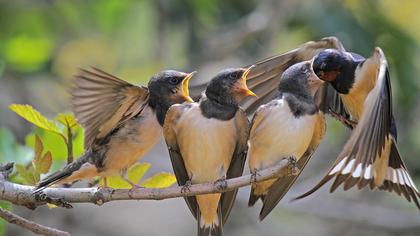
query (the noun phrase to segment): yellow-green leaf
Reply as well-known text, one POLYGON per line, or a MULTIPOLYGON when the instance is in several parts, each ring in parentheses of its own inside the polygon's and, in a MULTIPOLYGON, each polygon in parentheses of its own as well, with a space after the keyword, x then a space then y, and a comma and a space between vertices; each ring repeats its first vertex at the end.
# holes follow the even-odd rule
POLYGON ((39 158, 36 162, 34 158, 34 160, 33 163, 36 171, 41 174, 47 174, 52 164, 52 156, 50 151, 49 151, 41 158, 39 158))
POLYGON ((137 163, 129 168, 128 173, 128 179, 132 182, 136 184, 137 183, 141 180, 144 175, 148 170, 151 166, 151 164, 149 163, 143 162, 145 163, 137 163))
POLYGON ((46 130, 51 131, 57 133, 61 133, 59 129, 56 124, 48 119, 30 105, 15 104, 11 104, 9 108, 23 118, 37 126, 46 130))
POLYGON ((35 185, 39 180, 39 174, 35 173, 35 170, 32 168, 26 169, 24 165, 20 164, 16 164, 16 169, 17 171, 24 181, 25 184, 31 185, 35 185))
POLYGON ((55 208, 57 208, 57 206, 53 204, 49 203, 47 203, 47 207, 50 209, 55 208))
POLYGON ((56 120, 62 124, 67 127, 73 128, 77 126, 78 126, 78 124, 75 118, 72 114, 66 113, 61 113, 56 116, 58 117, 55 117, 55 121, 56 120))
POLYGON ((141 185, 141 187, 150 188, 165 188, 170 186, 176 182, 176 178, 173 174, 164 172, 156 174, 155 175, 143 181, 143 182, 141 185))
MULTIPOLYGON (((131 189, 132 186, 128 183, 121 177, 117 175, 115 176, 111 176, 107 177, 107 181, 108 187, 116 189, 131 189)), ((101 186, 104 186, 104 183, 103 178, 101 178, 100 183, 101 186)))

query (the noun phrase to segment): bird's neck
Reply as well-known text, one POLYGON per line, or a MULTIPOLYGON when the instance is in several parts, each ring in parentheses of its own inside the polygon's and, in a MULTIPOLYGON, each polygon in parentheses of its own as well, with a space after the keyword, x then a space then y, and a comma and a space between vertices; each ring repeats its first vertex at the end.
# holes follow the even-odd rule
POLYGON ((151 94, 149 100, 149 105, 155 113, 156 115, 156 117, 160 125, 163 126, 166 114, 168 110, 172 104, 168 101, 165 99, 159 97, 159 96, 151 94))
POLYGON ((282 99, 286 100, 287 103, 291 111, 296 118, 306 115, 312 115, 318 112, 318 108, 315 103, 314 99, 309 95, 297 94, 285 92, 280 92, 279 98, 282 99))
POLYGON ((335 80, 330 82, 333 88, 338 92, 342 94, 348 94, 354 85, 355 81, 355 71, 358 63, 353 61, 345 64, 344 63, 340 73, 335 80))
POLYGON ((237 105, 229 104, 222 104, 217 101, 213 99, 208 98, 204 95, 200 100, 200 109, 205 118, 215 118, 221 120, 228 120, 232 119, 235 115, 239 107, 237 105))

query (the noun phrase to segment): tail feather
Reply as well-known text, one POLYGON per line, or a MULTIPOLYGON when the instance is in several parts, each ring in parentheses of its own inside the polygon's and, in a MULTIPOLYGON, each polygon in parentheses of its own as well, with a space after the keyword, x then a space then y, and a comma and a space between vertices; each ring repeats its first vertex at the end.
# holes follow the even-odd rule
POLYGON ((200 210, 197 211, 198 215, 197 217, 198 227, 198 236, 222 236, 223 223, 222 222, 222 214, 221 209, 219 204, 217 215, 214 220, 211 224, 206 224, 201 216, 200 210))
POLYGON ((360 163, 356 165, 353 159, 346 157, 339 162, 337 162, 325 177, 313 188, 307 192, 293 199, 295 200, 303 198, 311 194, 317 190, 327 182, 334 178, 334 182, 329 190, 332 192, 344 182, 344 191, 356 186, 360 189, 369 186, 370 190, 377 189, 395 193, 400 196, 404 196, 409 202, 413 202, 420 210, 420 194, 409 174, 405 164, 400 155, 394 139, 393 139, 390 145, 391 145, 389 155, 388 164, 384 166, 381 170, 384 174, 384 181, 378 185, 375 181, 374 167, 369 163, 365 167, 360 163))
POLYGON ((74 162, 67 165, 61 170, 54 173, 48 176, 39 182, 35 189, 35 192, 38 192, 70 176, 75 171, 79 170, 83 164, 87 162, 89 154, 85 153, 82 157, 79 158, 75 161, 74 162))
POLYGON ((250 197, 249 196, 248 206, 250 207, 254 206, 256 202, 260 199, 263 201, 264 201, 264 196, 262 195, 256 195, 254 192, 254 188, 251 188, 250 197))

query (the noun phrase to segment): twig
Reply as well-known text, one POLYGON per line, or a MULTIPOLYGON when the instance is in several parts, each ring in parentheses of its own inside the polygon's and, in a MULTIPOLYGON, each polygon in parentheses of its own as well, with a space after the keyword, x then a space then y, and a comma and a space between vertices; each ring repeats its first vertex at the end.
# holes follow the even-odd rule
POLYGON ((56 229, 38 224, 21 217, 9 211, 0 208, 0 217, 2 218, 8 222, 22 227, 36 234, 52 236, 68 236, 71 235, 67 232, 56 229))
POLYGON ((68 164, 72 163, 74 158, 73 157, 73 135, 72 130, 70 126, 70 125, 66 119, 67 129, 67 143, 66 141, 67 147, 67 164, 68 164))
MULTIPOLYGON (((275 166, 259 171, 257 176, 253 179, 252 175, 247 175, 227 180, 226 188, 221 188, 218 183, 208 183, 191 185, 188 191, 183 190, 182 186, 176 186, 163 189, 158 188, 124 189, 109 189, 87 188, 48 188, 42 191, 48 197, 54 199, 61 199, 62 202, 69 203, 93 203, 99 205, 109 201, 126 200, 160 200, 164 199, 191 196, 212 193, 217 193, 229 191, 249 185, 252 183, 267 180, 279 176, 281 170, 293 162, 291 159, 284 159, 275 166)), ((45 201, 33 194, 34 187, 16 184, 6 181, 0 181, 0 199, 10 202, 17 205, 22 205, 32 209, 36 208, 37 206, 45 204, 45 201)))

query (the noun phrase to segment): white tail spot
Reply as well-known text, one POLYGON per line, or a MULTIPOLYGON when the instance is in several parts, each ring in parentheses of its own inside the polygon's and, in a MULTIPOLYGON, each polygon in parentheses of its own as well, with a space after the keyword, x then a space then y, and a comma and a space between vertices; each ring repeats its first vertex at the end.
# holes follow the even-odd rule
POLYGON ((343 175, 350 173, 350 172, 352 169, 353 165, 355 161, 355 159, 352 159, 346 166, 344 170, 342 172, 343 175))
POLYGON ((372 166, 370 163, 365 170, 364 174, 363 178, 364 176, 364 179, 368 180, 372 178, 372 173, 371 168, 372 170, 372 166))
POLYGON ((343 158, 330 172, 329 175, 332 175, 339 171, 345 163, 345 162, 347 159, 347 157, 343 158))
POLYGON ((362 170, 362 163, 359 163, 356 168, 354 172, 353 170, 352 177, 357 178, 361 176, 362 170))

